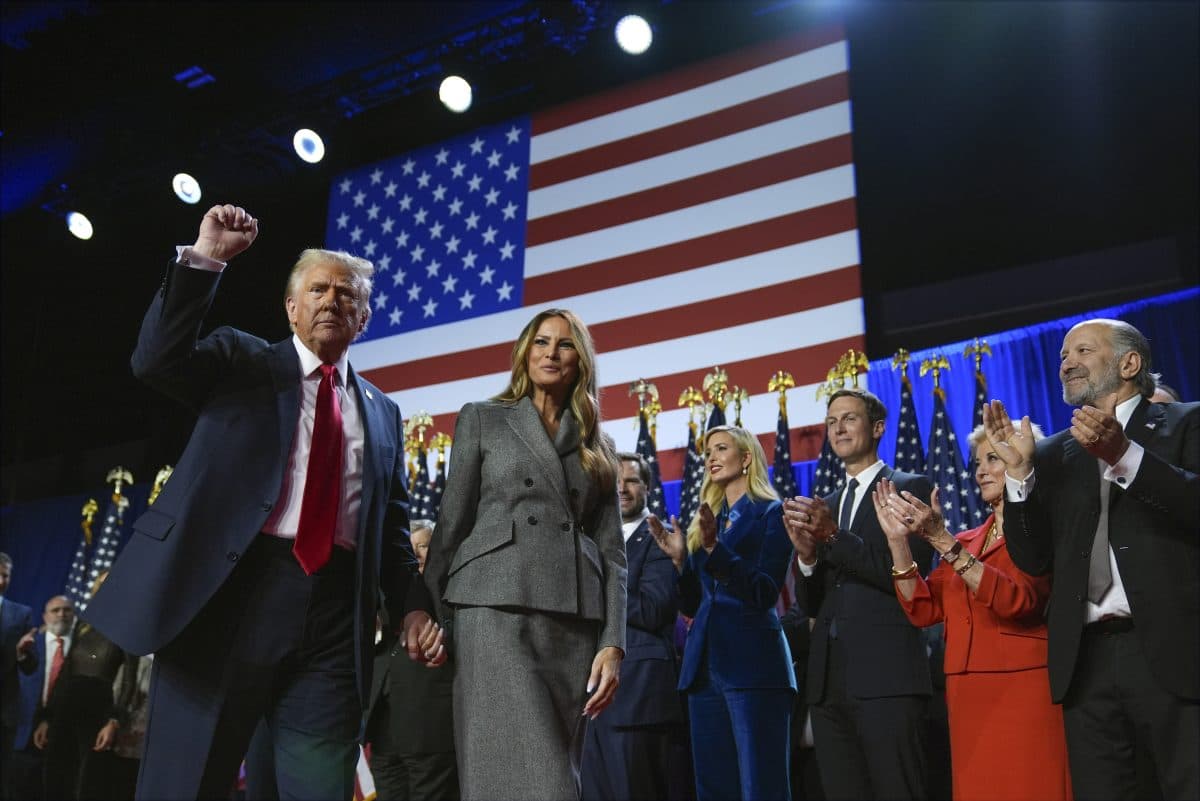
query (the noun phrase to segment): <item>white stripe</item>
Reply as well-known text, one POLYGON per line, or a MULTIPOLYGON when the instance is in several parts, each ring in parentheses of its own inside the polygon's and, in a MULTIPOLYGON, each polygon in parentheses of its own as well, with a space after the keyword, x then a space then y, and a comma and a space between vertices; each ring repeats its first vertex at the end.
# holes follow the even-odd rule
POLYGON ((849 101, 833 105, 731 134, 703 143, 531 191, 528 196, 527 217, 531 220, 568 210, 604 201, 704 174, 848 133, 851 129, 849 101))
POLYGON ((640 252, 855 197, 854 165, 846 165, 712 201, 528 248, 525 252, 525 274, 527 278, 640 252))
MULTIPOLYGON (((736 287, 738 291, 746 291, 859 264, 858 231, 852 230, 683 272, 550 301, 537 307, 565 307, 574 311, 590 326, 610 321, 659 312, 663 309, 712 299, 715 287, 736 287)), ((367 341, 352 346, 350 356, 355 369, 361 371, 514 341, 521 329, 535 313, 534 309, 522 307, 478 318, 367 341)))
MULTIPOLYGON (((667 370, 672 374, 692 370, 703 372, 716 365, 733 363, 770 354, 772 345, 789 351, 862 334, 864 330, 861 300, 856 299, 813 309, 707 332, 599 354, 597 372, 604 386, 619 386, 646 376, 647 365, 667 370)), ((509 371, 506 364, 505 369, 478 376, 389 393, 406 415, 424 411, 434 415, 457 412, 464 403, 496 395, 507 386, 509 371)), ((766 377, 730 376, 733 382, 766 380, 766 377)), ((794 371, 793 365, 781 364, 778 369, 794 371)))
POLYGON ((678 93, 590 119, 531 137, 530 145, 531 164, 535 164, 674 124, 846 71, 848 66, 846 43, 842 41, 827 45, 678 93))

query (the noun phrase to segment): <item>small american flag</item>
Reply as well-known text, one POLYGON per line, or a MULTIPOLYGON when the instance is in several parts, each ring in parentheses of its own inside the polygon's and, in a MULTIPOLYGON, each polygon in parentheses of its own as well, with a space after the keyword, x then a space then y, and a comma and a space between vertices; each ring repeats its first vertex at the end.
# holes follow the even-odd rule
POLYGON ((647 490, 647 507, 649 512, 665 522, 667 518, 667 510, 664 498, 656 447, 654 440, 650 433, 646 417, 644 412, 639 412, 639 428, 636 452, 644 458, 649 466, 651 475, 651 485, 647 490))
POLYGON ((925 457, 916 414, 911 383, 907 373, 901 375, 901 402, 898 417, 895 456, 893 466, 898 470, 919 475, 925 472, 925 457))
POLYGON ((934 406, 927 458, 927 475, 935 486, 939 488, 939 498, 948 531, 954 534, 975 527, 969 498, 974 481, 964 464, 958 440, 946 410, 944 389, 934 389, 934 406))
MULTIPOLYGON (((774 453, 772 484, 783 500, 799 495, 790 454, 790 436, 785 403, 781 402, 777 425, 774 453)), ((787 573, 776 604, 777 612, 782 615, 790 608, 795 598, 795 574, 798 569, 795 560, 791 558, 787 573)))
POLYGON ((814 474, 814 485, 813 489, 814 497, 821 498, 829 496, 840 489, 845 483, 845 465, 833 450, 826 434, 814 474))

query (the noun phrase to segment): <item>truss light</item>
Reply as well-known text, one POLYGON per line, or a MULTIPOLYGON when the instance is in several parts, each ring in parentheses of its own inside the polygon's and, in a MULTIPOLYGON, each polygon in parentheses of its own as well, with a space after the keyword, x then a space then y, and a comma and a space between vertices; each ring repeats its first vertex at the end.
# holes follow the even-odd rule
POLYGON ((615 27, 615 37, 620 47, 629 54, 636 55, 643 53, 650 47, 653 36, 651 28, 647 21, 642 17, 637 15, 627 15, 619 20, 615 27))
POLYGON ((201 198, 201 188, 199 184, 193 177, 186 173, 181 172, 175 175, 172 181, 172 187, 177 197, 182 201, 189 204, 197 204, 201 198))
POLYGON ((94 231, 93 226, 89 219, 83 214, 79 212, 71 211, 66 216, 67 227, 71 234, 82 240, 89 240, 93 235, 94 231))
POLYGON ((303 161, 314 164, 320 162, 325 154, 325 146, 320 136, 313 130, 305 128, 296 131, 293 140, 293 145, 297 154, 303 161))
POLYGON ((457 113, 465 112, 472 104, 472 89, 469 83, 461 77, 456 75, 449 75, 440 83, 438 95, 441 102, 450 110, 457 113))

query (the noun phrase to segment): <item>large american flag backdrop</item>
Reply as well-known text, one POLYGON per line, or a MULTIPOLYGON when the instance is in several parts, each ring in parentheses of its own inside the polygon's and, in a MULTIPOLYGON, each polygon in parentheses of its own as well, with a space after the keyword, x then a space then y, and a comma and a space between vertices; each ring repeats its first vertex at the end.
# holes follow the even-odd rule
POLYGON ((863 347, 864 320, 861 299, 846 43, 840 30, 803 33, 534 115, 506 122, 346 172, 332 184, 326 245, 372 259, 378 268, 370 324, 350 353, 354 367, 397 401, 406 416, 422 409, 434 415, 434 430, 452 432, 455 414, 466 401, 488 398, 507 386, 511 344, 533 313, 551 306, 571 308, 588 324, 597 345, 603 424, 622 450, 636 449, 637 405, 626 389, 640 377, 656 382, 665 410, 657 421, 663 479, 677 479, 688 432, 686 410, 674 408, 680 392, 718 365, 752 394, 742 413, 743 423, 773 449, 778 405, 765 386, 775 370, 791 371, 798 385, 788 397, 797 458, 820 447, 796 431, 824 419, 813 392, 842 352, 863 347))

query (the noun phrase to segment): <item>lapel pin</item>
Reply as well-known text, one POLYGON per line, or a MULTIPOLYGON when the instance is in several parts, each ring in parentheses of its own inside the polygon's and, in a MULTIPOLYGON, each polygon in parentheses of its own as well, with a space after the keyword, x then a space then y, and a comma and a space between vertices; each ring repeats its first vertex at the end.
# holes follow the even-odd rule
POLYGON ((1156 423, 1151 421, 1145 423, 1145 427, 1153 431, 1156 427, 1156 423))
POLYGON ((370 390, 365 390, 365 393, 368 400, 373 400, 373 395, 370 390))

